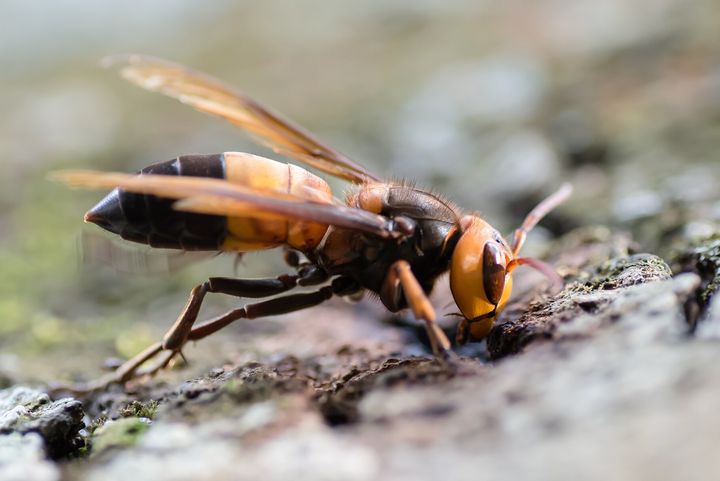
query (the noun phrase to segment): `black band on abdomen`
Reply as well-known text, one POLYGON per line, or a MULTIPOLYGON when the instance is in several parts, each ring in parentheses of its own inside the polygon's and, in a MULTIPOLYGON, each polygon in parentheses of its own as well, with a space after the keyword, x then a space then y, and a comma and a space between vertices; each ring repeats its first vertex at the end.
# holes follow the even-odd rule
MULTIPOLYGON (((190 250, 218 250, 223 243, 227 234, 227 217, 177 211, 172 208, 174 200, 161 198, 150 195, 136 194, 120 191, 120 201, 122 210, 127 220, 127 224, 121 234, 123 238, 157 247, 190 250)), ((225 179, 225 163, 223 154, 195 154, 181 156, 176 159, 151 165, 141 170, 140 174, 174 175, 225 179)))

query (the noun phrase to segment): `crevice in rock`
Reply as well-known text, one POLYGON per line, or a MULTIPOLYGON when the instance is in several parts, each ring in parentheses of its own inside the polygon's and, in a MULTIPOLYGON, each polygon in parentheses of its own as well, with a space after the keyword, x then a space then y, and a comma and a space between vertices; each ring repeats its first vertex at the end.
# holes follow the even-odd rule
POLYGON ((323 417, 330 426, 340 426, 358 422, 360 417, 359 405, 364 396, 373 389, 381 388, 387 389, 404 384, 433 383, 442 382, 455 376, 457 372, 454 368, 446 366, 433 359, 423 358, 396 359, 392 358, 386 360, 379 366, 373 369, 361 368, 355 368, 324 390, 320 390, 315 400, 319 410, 323 417))
POLYGON ((690 332, 694 333, 699 322, 703 321, 707 315, 708 308, 714 295, 720 286, 720 239, 714 236, 695 243, 674 255, 673 263, 675 272, 693 272, 700 276, 701 284, 694 295, 689 298, 684 307, 685 314, 690 332))

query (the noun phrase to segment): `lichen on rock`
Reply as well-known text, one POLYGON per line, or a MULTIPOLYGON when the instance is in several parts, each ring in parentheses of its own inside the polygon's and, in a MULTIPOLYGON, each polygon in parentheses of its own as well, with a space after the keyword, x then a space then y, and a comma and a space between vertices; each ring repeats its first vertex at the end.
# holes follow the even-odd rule
MULTIPOLYGON (((651 254, 635 254, 630 256, 609 259, 585 273, 577 281, 569 280, 564 290, 551 298, 532 303, 519 317, 497 325, 490 331, 487 341, 488 350, 491 357, 496 359, 518 352, 532 342, 543 339, 551 340, 559 327, 581 316, 587 316, 599 318, 610 305, 624 297, 628 288, 642 284, 669 280, 672 274, 665 261, 651 254)), ((615 313, 619 317, 623 313, 615 313)))

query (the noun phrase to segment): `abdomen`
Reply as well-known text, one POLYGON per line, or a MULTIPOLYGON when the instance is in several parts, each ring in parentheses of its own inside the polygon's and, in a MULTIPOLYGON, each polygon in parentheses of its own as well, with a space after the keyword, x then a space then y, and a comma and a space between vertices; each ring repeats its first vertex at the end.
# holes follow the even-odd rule
MULTIPOLYGON (((275 247, 286 244, 301 251, 313 250, 322 239, 327 229, 326 225, 294 220, 264 220, 245 217, 229 217, 183 212, 172 209, 174 201, 150 195, 136 194, 116 189, 86 214, 86 219, 131 241, 143 243, 155 247, 189 250, 218 250, 249 251, 275 247)), ((169 161, 157 163, 142 169, 141 174, 174 175, 219 178, 252 188, 290 193, 315 202, 332 202, 332 193, 328 184, 322 179, 299 167, 248 154, 229 152, 219 154, 197 155, 185 155, 169 161)))

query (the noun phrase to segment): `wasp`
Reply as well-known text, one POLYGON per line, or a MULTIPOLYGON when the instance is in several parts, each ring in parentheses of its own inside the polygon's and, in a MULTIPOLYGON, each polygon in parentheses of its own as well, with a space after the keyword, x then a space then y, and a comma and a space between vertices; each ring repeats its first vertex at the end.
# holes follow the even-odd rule
POLYGON ((355 296, 367 290, 375 294, 391 313, 407 308, 425 325, 435 357, 446 360, 452 355, 450 342, 438 325, 436 313, 428 297, 439 277, 448 272, 452 295, 462 317, 457 328, 456 342, 484 339, 512 293, 512 272, 521 264, 533 267, 561 286, 562 280, 552 267, 536 259, 518 256, 528 233, 545 215, 569 196, 572 188, 567 183, 534 208, 509 241, 477 214, 467 214, 437 194, 406 183, 385 181, 299 126, 215 78, 180 65, 147 56, 134 55, 113 59, 126 79, 150 91, 156 91, 235 124, 275 152, 307 164, 324 173, 354 183, 343 204, 335 199, 327 181, 298 166, 242 152, 182 156, 146 167, 136 174, 76 170, 58 173, 59 179, 73 186, 113 190, 87 213, 84 219, 127 240, 163 248, 244 253, 283 246, 287 262, 295 272, 265 279, 211 277, 191 290, 187 304, 163 338, 87 388, 98 389, 113 383, 124 383, 143 374, 154 373, 170 364, 187 342, 201 340, 237 320, 278 315, 316 306, 335 296, 355 296), (196 323, 202 303, 207 293, 220 293, 241 298, 271 298, 241 307, 201 323, 196 323), (315 291, 284 294, 296 288, 311 286, 315 291))

